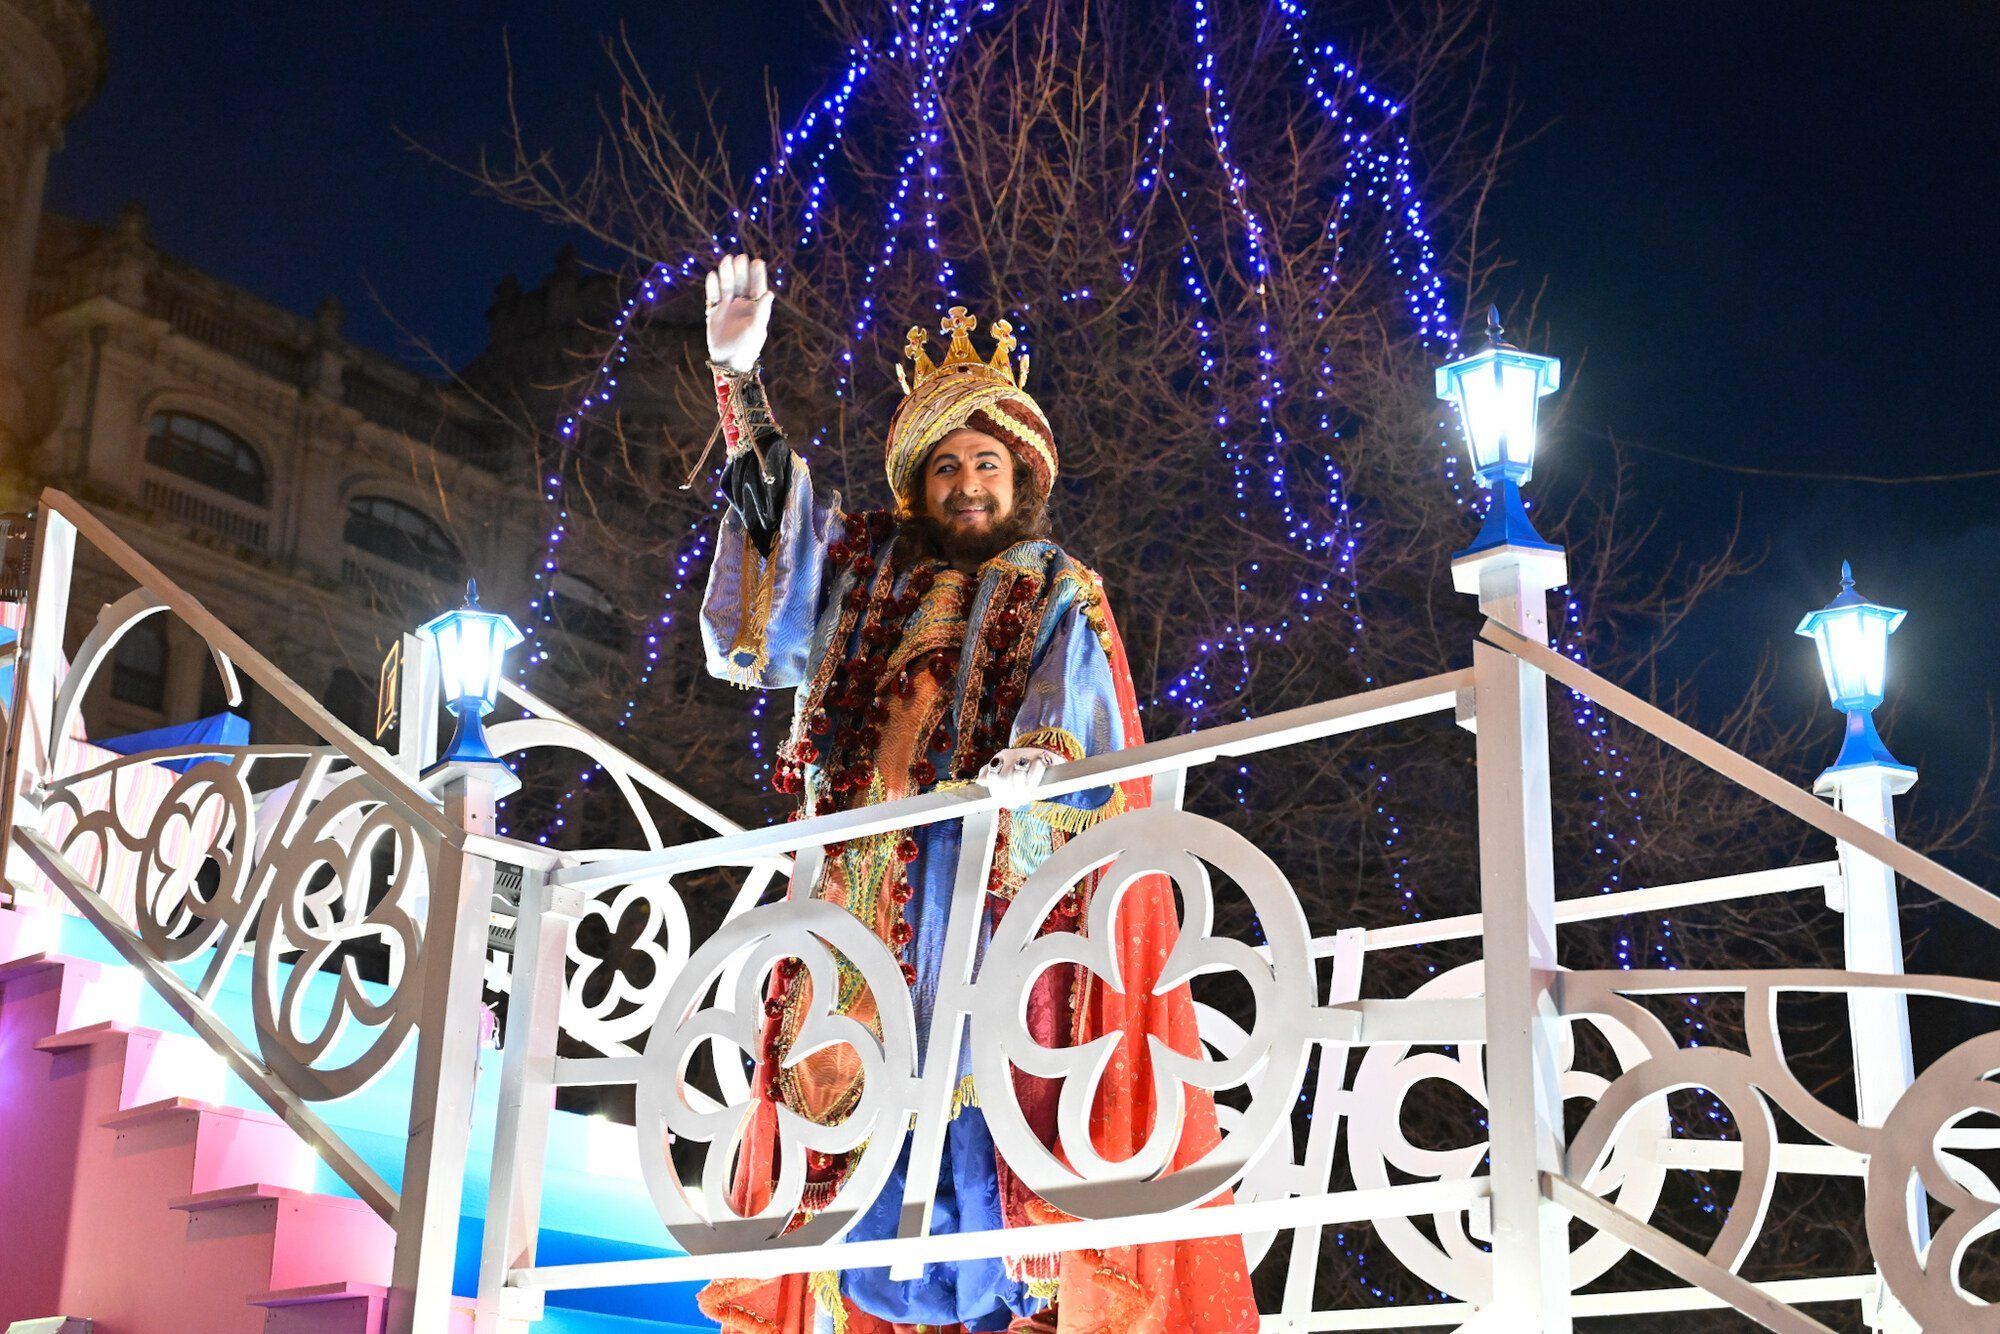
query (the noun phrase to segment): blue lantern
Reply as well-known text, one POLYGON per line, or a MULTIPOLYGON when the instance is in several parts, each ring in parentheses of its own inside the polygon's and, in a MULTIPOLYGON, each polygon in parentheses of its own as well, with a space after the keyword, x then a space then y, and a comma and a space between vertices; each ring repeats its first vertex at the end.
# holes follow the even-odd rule
POLYGON ((440 673, 440 681, 447 708, 458 718, 458 728, 448 748, 429 772, 456 763, 506 764, 490 750, 481 720, 497 703, 504 657, 507 651, 524 638, 510 617, 478 606, 476 581, 469 581, 465 605, 426 622, 419 630, 433 647, 440 673))
POLYGON ((1504 340, 1497 309, 1490 307, 1485 346, 1472 355, 1441 367, 1435 372, 1438 397, 1456 404, 1476 477, 1494 493, 1481 532, 1464 556, 1507 545, 1556 550, 1534 530, 1521 501, 1520 486, 1531 477, 1537 442, 1538 401, 1560 386, 1560 360, 1523 351, 1504 340))
POLYGON ((1856 591, 1849 563, 1843 561, 1841 589, 1825 607, 1805 615, 1795 632, 1814 640, 1831 703, 1847 714, 1846 738, 1832 771, 1873 764, 1906 769, 1887 751, 1872 721, 1872 712, 1883 701, 1886 683, 1886 648, 1889 635, 1902 623, 1907 611, 1874 603, 1856 591))

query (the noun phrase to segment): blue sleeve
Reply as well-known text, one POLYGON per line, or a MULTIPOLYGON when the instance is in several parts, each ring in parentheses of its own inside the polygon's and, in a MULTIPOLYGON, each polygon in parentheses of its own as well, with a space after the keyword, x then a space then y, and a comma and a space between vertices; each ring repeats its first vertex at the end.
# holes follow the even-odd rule
POLYGON ((837 494, 822 497, 813 492, 809 465, 795 457, 780 524, 769 557, 760 553, 735 507, 728 508, 723 517, 701 611, 701 625, 708 672, 750 688, 792 688, 806 680, 813 632, 819 617, 827 574, 826 551, 845 533, 837 494))
MULTIPOLYGON (((1080 602, 1072 601, 1059 615, 1048 641, 1031 673, 1023 703, 1015 719, 1009 744, 1013 746, 1038 746, 1072 761, 1125 748, 1125 734, 1111 662, 1080 602)), ((1109 785, 1059 797, 1046 804, 1068 806, 1083 811, 1096 811, 1114 795, 1109 785)))

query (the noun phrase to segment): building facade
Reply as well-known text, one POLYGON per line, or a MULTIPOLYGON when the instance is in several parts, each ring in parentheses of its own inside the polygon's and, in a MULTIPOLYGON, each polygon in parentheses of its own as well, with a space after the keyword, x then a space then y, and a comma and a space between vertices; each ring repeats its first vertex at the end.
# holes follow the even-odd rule
MULTIPOLYGON (((659 516, 634 497, 677 492, 664 475, 712 426, 712 411, 690 412, 682 381, 701 381, 699 319, 655 320, 644 353, 660 377, 633 369, 615 421, 586 421, 575 467, 616 440, 626 466, 647 470, 646 486, 611 477, 591 492, 591 539, 571 542, 547 592, 535 578, 549 516, 541 495, 539 446, 602 339, 599 326, 618 301, 617 282, 563 251, 538 286, 503 278, 487 311, 488 346, 456 374, 427 375, 343 337, 341 308, 330 299, 309 316, 281 308, 167 253, 135 205, 108 226, 43 213, 42 185, 63 125, 95 92, 104 63, 103 37, 86 5, 69 0, 0 0, 0 508, 20 522, 44 486, 62 489, 99 511, 144 555, 364 736, 375 731, 382 660, 407 630, 460 601, 471 576, 489 605, 550 618, 535 649, 548 653, 537 686, 589 714, 593 694, 623 699, 649 609, 635 589, 658 585, 646 539, 620 545, 659 516)), ((225 709, 221 677, 193 633, 170 618, 153 618, 127 637, 114 670, 94 684, 90 712, 101 733, 143 731, 225 709)), ((124 578, 80 552, 77 607, 95 606, 127 591, 124 578)), ((240 706, 258 740, 305 740, 285 710, 253 696, 240 706)), ((69 628, 72 649, 90 628, 82 617, 69 628)), ((671 678, 695 694, 692 666, 671 678)))
MULTIPOLYGON (((372 732, 378 665, 403 631, 460 600, 469 574, 485 577, 491 599, 504 603, 524 588, 539 516, 521 429, 482 411, 466 396, 342 339, 339 308, 329 301, 307 320, 168 257, 148 236, 143 215, 130 208, 114 228, 45 219, 27 314, 25 441, 10 508, 23 508, 41 486, 59 487, 109 515, 135 547, 358 729, 372 732)), ((189 631, 155 621, 148 636, 134 635, 111 682, 103 716, 136 731, 220 709, 220 679, 189 631)), ((258 736, 281 739, 281 720, 251 700, 248 711, 258 736)), ((106 598, 124 591, 102 571, 106 598)))
POLYGON ((104 74, 105 48, 103 32, 84 0, 0 0, 0 446, 11 454, 20 442, 27 397, 23 358, 26 309, 50 158, 61 145, 65 124, 95 95, 104 74))

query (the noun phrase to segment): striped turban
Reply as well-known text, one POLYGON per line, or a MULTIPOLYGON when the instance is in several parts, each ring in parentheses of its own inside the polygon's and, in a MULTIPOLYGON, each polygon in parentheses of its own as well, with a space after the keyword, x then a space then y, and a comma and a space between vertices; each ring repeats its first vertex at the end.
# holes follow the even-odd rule
POLYGON ((899 407, 890 422, 885 455, 885 467, 899 517, 914 514, 921 466, 933 446, 956 430, 971 428, 994 436, 1030 467, 1045 496, 1051 489, 1058 467, 1058 456, 1049 422, 1032 397, 1009 381, 990 375, 943 370, 920 382, 899 407))

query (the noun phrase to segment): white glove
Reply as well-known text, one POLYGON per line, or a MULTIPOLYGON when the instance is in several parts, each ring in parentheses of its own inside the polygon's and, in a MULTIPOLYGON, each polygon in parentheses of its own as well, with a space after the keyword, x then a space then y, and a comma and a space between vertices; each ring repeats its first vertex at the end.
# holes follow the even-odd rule
POLYGON ((707 343, 711 362, 746 373, 754 367, 766 340, 774 294, 769 286, 766 263, 740 254, 724 257, 706 279, 707 343))
POLYGON ((1064 756, 1039 747, 1010 747, 999 752, 978 772, 977 781, 1009 808, 1027 805, 1032 792, 1050 766, 1064 762, 1064 756))

